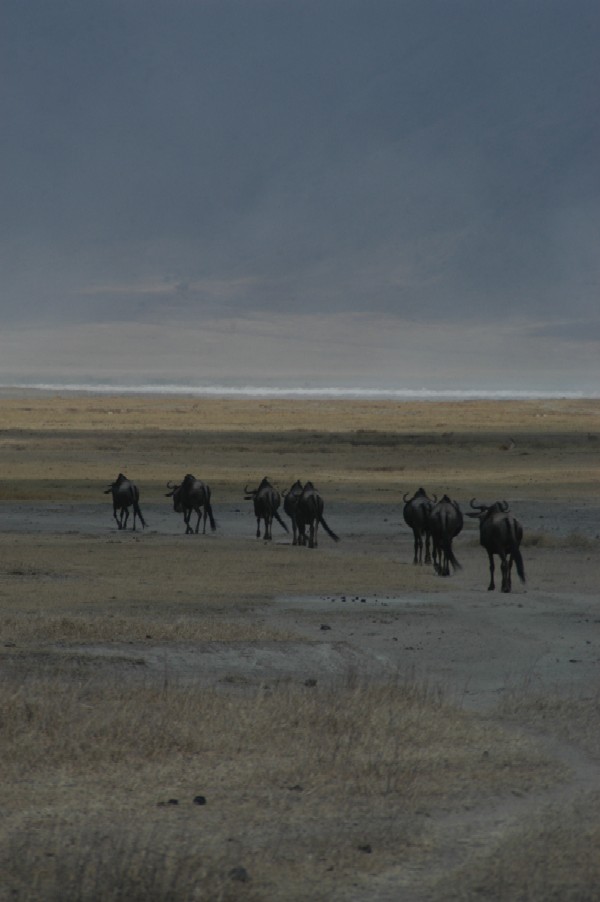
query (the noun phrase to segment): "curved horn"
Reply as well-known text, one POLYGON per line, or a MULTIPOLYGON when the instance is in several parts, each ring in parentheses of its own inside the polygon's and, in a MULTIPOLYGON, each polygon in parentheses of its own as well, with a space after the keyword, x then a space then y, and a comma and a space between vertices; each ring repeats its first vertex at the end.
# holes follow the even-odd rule
POLYGON ((256 490, 251 489, 246 486, 244 490, 244 493, 247 494, 255 494, 256 492, 256 490))
POLYGON ((475 503, 475 498, 472 498, 470 504, 471 507, 477 510, 483 510, 485 509, 485 505, 475 503))
POLYGON ((175 487, 175 485, 170 481, 168 481, 167 484, 167 488, 172 489, 176 488, 175 487))
POLYGON ((403 501, 407 504, 410 499, 407 497, 409 493, 407 491, 403 496, 403 501))

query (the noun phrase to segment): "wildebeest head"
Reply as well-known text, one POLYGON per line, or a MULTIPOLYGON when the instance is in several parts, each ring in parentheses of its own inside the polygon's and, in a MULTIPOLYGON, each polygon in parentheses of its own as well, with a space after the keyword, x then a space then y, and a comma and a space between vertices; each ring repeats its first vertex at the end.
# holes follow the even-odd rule
POLYGON ((108 486, 104 493, 107 494, 118 489, 123 483, 128 483, 129 481, 127 477, 123 473, 119 473, 117 479, 112 483, 108 486))
POLYGON ((510 507, 506 501, 497 501, 490 505, 475 503, 475 498, 472 498, 470 504, 471 508, 475 510, 466 512, 467 516, 474 518, 478 518, 481 522, 499 513, 507 513, 510 507))
POLYGON ((171 490, 165 494, 165 497, 173 497, 173 505, 175 512, 182 513, 183 507, 181 500, 182 490, 182 484, 174 485, 169 481, 166 486, 171 490))
POLYGON ((296 480, 289 490, 285 491, 282 491, 282 495, 284 498, 286 497, 298 495, 302 492, 303 488, 302 484, 300 480, 296 480))
POLYGON ((437 496, 434 494, 432 498, 429 498, 426 491, 423 487, 420 487, 414 494, 411 499, 408 496, 408 492, 404 493, 403 500, 405 503, 409 503, 413 501, 420 500, 431 501, 435 503, 437 502, 437 496))
POLYGON ((250 489, 247 485, 244 489, 246 500, 253 500, 255 497, 257 495, 263 491, 268 488, 273 490, 273 487, 268 477, 263 477, 257 489, 250 489))

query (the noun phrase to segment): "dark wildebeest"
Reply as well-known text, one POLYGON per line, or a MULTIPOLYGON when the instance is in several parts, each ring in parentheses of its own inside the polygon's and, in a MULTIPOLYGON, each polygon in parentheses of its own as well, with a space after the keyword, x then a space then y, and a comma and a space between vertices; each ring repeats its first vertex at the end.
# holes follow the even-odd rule
POLYGON ((197 516, 196 535, 199 531, 200 522, 203 517, 203 534, 205 534, 207 518, 209 519, 211 528, 214 532, 216 527, 211 504, 211 492, 210 487, 200 480, 196 479, 192 474, 187 474, 179 485, 166 484, 171 491, 165 497, 172 497, 174 509, 177 513, 182 513, 186 527, 186 535, 194 532, 190 524, 192 514, 195 510, 197 516))
POLYGON ((252 500, 254 505, 254 511, 257 521, 257 529, 256 536, 260 539, 260 521, 263 520, 265 525, 263 538, 266 540, 272 540, 272 523, 273 519, 277 520, 287 533, 289 532, 288 527, 277 512, 280 504, 280 494, 266 477, 262 479, 257 489, 249 489, 246 485, 245 492, 246 500, 252 500))
POLYGON ((480 545, 486 549, 488 554, 490 571, 490 583, 488 587, 490 591, 495 589, 494 574, 494 555, 499 555, 501 562, 502 583, 501 591, 507 593, 511 591, 511 568, 514 560, 520 581, 525 582, 524 564, 520 550, 520 545, 523 535, 523 530, 521 524, 510 512, 506 501, 498 501, 491 505, 476 504, 474 497, 471 501, 471 507, 476 509, 475 512, 467 512, 468 516, 478 518, 480 529, 480 545))
POLYGON ((308 543, 309 548, 317 547, 317 536, 319 523, 321 524, 327 533, 337 543, 340 538, 330 529, 323 516, 324 505, 322 497, 311 481, 307 481, 297 502, 295 516, 298 533, 298 544, 303 545, 307 544, 306 531, 307 526, 309 530, 308 543))
POLYGON ((414 538, 414 564, 423 564, 423 548, 425 544, 425 563, 431 563, 430 544, 429 515, 433 506, 437 501, 435 494, 431 500, 423 488, 419 488, 411 498, 407 498, 408 492, 403 495, 404 506, 403 514, 406 524, 412 529, 414 538))
POLYGON ((287 492, 283 492, 284 504, 284 510, 292 522, 293 545, 298 545, 298 532, 296 518, 296 511, 298 500, 303 492, 303 487, 299 479, 296 481, 287 492))
POLYGON ((133 522, 132 529, 135 530, 136 526, 136 517, 138 517, 144 528, 146 523, 142 515, 139 505, 139 491, 136 485, 132 482, 123 474, 120 472, 117 478, 104 492, 104 494, 112 494, 113 506, 113 515, 119 529, 125 529, 126 527, 129 515, 129 507, 133 505, 133 522))
POLYGON ((429 517, 429 526, 433 549, 433 564, 437 573, 442 576, 450 576, 450 564, 455 570, 461 567, 454 554, 452 547, 452 541, 459 534, 463 527, 463 515, 457 502, 452 500, 445 494, 440 501, 432 506, 429 517))

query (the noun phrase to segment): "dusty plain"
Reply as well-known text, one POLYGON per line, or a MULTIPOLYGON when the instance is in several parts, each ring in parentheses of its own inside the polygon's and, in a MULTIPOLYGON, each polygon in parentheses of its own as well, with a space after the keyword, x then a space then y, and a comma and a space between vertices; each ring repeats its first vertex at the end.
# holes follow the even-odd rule
POLYGON ((0 898, 24 900, 439 900, 597 900, 600 883, 600 598, 600 401, 421 403, 156 398, 5 393, 0 399, 0 756, 4 769, 0 800, 0 898), (454 544, 462 569, 447 579, 412 563, 412 537, 402 519, 402 495, 422 486, 460 501, 506 499, 524 526, 525 585, 514 579, 512 594, 488 593, 487 560, 471 520, 454 544), (337 545, 321 532, 318 549, 296 548, 277 524, 270 544, 255 538, 255 522, 242 490, 265 475, 285 489, 297 478, 313 480, 325 498, 325 518, 342 539, 337 545), (210 482, 217 532, 188 536, 165 495, 167 482, 188 472, 210 482), (118 532, 104 488, 121 470, 138 483, 147 529, 118 532))

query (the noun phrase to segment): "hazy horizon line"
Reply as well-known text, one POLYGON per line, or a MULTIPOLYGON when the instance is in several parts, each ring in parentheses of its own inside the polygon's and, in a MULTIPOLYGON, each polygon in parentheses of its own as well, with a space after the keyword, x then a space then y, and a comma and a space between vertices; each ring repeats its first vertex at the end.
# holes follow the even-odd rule
POLYGON ((29 391, 40 393, 61 392, 78 394, 123 395, 159 395, 211 397, 327 399, 420 400, 542 400, 565 399, 579 400, 600 398, 600 391, 581 390, 517 389, 475 389, 471 388, 443 389, 425 387, 415 388, 405 388, 348 386, 344 387, 327 385, 314 386, 224 385, 198 385, 171 383, 114 384, 103 382, 80 382, 76 383, 56 382, 0 382, 0 392, 29 391))

